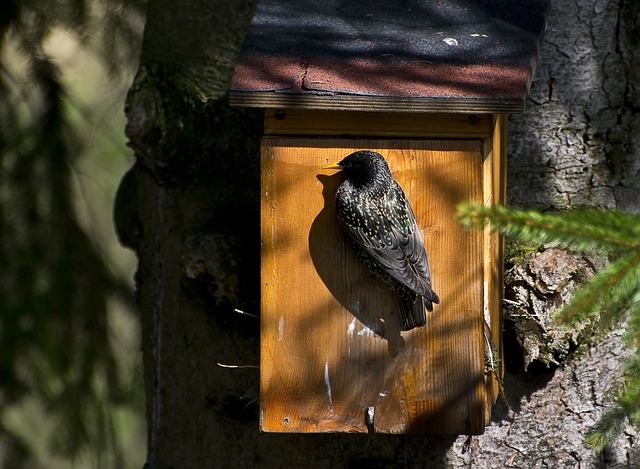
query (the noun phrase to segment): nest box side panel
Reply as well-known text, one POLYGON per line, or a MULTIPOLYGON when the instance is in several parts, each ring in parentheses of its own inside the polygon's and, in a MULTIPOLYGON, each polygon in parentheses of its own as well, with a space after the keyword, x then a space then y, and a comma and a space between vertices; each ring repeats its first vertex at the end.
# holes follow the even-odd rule
MULTIPOLYGON (((485 412, 485 424, 489 426, 491 415, 491 410, 501 391, 500 383, 503 377, 502 310, 504 283, 503 277, 504 265, 504 237, 487 226, 484 233, 485 240, 484 253, 485 260, 486 298, 485 322, 488 327, 486 334, 488 356, 486 363, 487 370, 486 379, 487 398, 485 412)), ((485 171, 484 206, 502 205, 506 204, 506 162, 507 128, 508 115, 495 115, 492 120, 493 130, 491 137, 485 140, 485 171)))
POLYGON ((452 434, 481 433, 484 427, 484 378, 483 331, 484 291, 483 233, 464 229, 454 216, 458 202, 483 199, 483 140, 422 140, 291 138, 265 137, 262 146, 261 228, 262 248, 261 285, 262 292, 261 317, 260 425, 264 432, 362 432, 452 434), (395 300, 387 287, 369 273, 354 254, 339 225, 334 208, 334 194, 345 175, 321 168, 359 149, 375 150, 383 155, 412 205, 428 251, 434 289, 442 300, 428 316, 426 326, 406 332, 401 331, 395 300), (364 421, 366 409, 373 409, 373 423, 364 421))

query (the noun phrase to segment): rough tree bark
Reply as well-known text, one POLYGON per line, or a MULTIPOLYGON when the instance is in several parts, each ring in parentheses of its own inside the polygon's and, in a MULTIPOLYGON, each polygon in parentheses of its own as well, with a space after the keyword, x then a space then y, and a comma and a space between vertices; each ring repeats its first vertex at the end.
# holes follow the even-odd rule
POLYGON ((638 5, 633 1, 561 1, 552 2, 548 28, 526 112, 510 120, 508 204, 543 209, 588 206, 597 206, 635 212, 640 209, 638 194, 640 116, 637 111, 640 100, 639 78, 638 5))
MULTIPOLYGON (((259 246, 258 219, 258 139, 261 133, 259 113, 229 109, 222 97, 255 2, 150 0, 140 71, 127 101, 127 132, 138 161, 123 180, 117 199, 115 215, 120 240, 138 253, 137 291, 142 320, 150 468, 263 467, 611 467, 640 464, 638 437, 630 428, 605 455, 595 454, 583 446, 582 436, 608 403, 609 384, 619 377, 624 352, 620 331, 612 331, 600 344, 584 346, 555 369, 530 365, 527 372, 517 369, 523 353, 516 345, 506 350, 514 364, 503 380, 513 414, 499 403, 486 433, 467 442, 466 436, 430 438, 398 435, 279 435, 258 433, 256 404, 258 371, 251 368, 224 368, 217 364, 258 365, 258 321, 233 312, 234 307, 257 314, 259 246)), ((638 211, 639 165, 637 140, 640 133, 637 57, 632 31, 638 21, 635 4, 630 0, 561 0, 554 2, 529 105, 524 115, 511 118, 508 195, 511 204, 545 209, 589 205, 638 211)))

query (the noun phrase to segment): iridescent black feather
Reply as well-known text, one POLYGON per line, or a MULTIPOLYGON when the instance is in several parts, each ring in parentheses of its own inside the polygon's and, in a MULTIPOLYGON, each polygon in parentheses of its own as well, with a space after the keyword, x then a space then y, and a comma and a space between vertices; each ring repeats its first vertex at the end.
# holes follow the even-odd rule
POLYGON ((358 257, 370 271, 386 283, 396 293, 404 331, 425 325, 426 321, 425 309, 432 312, 434 303, 439 303, 438 295, 431 288, 430 270, 422 235, 416 224, 415 217, 402 189, 393 178, 384 158, 376 152, 365 150, 350 154, 334 166, 343 169, 348 177, 337 190, 335 200, 336 209, 341 225, 347 234, 358 257))

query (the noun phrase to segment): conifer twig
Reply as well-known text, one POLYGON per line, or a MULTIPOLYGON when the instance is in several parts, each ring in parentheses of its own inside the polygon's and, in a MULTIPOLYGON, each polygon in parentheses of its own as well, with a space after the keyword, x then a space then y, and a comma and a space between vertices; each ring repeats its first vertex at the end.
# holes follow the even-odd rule
POLYGON ((606 251, 610 256, 610 263, 577 291, 572 299, 554 316, 557 323, 574 323, 587 320, 595 320, 601 331, 621 317, 623 311, 628 310, 625 339, 635 349, 635 353, 627 363, 621 390, 614 404, 601 417, 586 436, 585 443, 600 451, 622 432, 625 417, 637 428, 640 424, 640 216, 613 211, 578 210, 555 213, 544 213, 534 210, 521 210, 498 206, 486 206, 471 203, 458 206, 458 216, 464 225, 483 229, 487 224, 494 230, 506 235, 516 237, 526 242, 557 243, 576 251, 593 250, 606 251))

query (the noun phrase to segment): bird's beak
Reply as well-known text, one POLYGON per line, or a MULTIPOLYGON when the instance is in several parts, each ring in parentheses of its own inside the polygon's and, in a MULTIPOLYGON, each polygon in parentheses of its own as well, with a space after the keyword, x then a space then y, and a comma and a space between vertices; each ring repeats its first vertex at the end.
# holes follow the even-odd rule
POLYGON ((334 163, 324 166, 323 169, 343 169, 339 162, 335 162, 337 163, 334 163))

